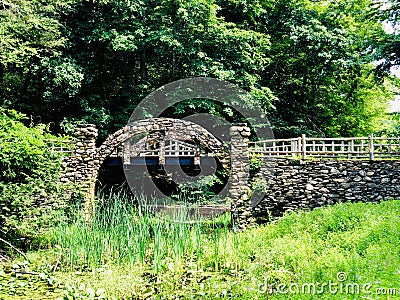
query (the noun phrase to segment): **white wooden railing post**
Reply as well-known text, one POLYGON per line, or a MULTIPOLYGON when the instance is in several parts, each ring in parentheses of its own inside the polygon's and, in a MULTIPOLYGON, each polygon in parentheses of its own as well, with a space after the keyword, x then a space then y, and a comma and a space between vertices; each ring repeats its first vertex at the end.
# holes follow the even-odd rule
POLYGON ((160 140, 159 147, 159 165, 165 165, 165 140, 160 140))
POLYGON ((199 166, 201 162, 200 152, 200 148, 198 147, 196 147, 194 158, 194 165, 199 166))
POLYGON ((291 156, 294 157, 295 157, 296 154, 294 153, 297 151, 296 147, 297 149, 296 145, 296 141, 292 140, 291 139, 291 144, 290 148, 291 156))
POLYGON ((350 140, 348 140, 347 143, 347 148, 345 147, 347 154, 347 159, 350 159, 351 157, 351 153, 350 155, 351 150, 349 149, 351 149, 350 144, 350 140))
POLYGON ((301 154, 301 137, 299 137, 298 139, 297 137, 296 144, 296 155, 298 158, 301 154))
POLYGON ((306 160, 307 155, 306 150, 307 145, 306 142, 306 135, 304 134, 302 134, 301 138, 301 142, 302 156, 302 160, 306 160))
POLYGON ((265 155, 282 157, 299 156, 302 161, 306 160, 309 156, 317 158, 320 157, 325 157, 355 159, 360 158, 374 160, 378 158, 386 158, 391 157, 396 158, 400 158, 400 138, 384 138, 374 137, 372 134, 367 137, 339 138, 308 138, 303 133, 300 137, 292 139, 283 139, 260 141, 256 143, 261 143, 262 147, 258 147, 254 152, 261 153, 265 155), (266 147, 267 142, 272 146, 266 147))
POLYGON ((370 134, 369 137, 369 157, 372 162, 374 159, 374 145, 373 134, 370 134))

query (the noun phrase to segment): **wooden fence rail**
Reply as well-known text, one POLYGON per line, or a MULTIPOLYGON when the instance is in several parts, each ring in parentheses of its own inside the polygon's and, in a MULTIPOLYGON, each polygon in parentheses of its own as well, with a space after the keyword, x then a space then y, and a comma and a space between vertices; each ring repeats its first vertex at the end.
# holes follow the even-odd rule
POLYGON ((44 139, 44 140, 47 144, 48 148, 51 152, 60 153, 67 155, 71 154, 73 151, 75 145, 75 141, 73 140, 68 140, 62 141, 54 139, 44 139))
POLYGON ((319 158, 357 159, 368 159, 372 160, 377 159, 400 158, 400 138, 391 138, 375 137, 371 135, 367 137, 337 138, 312 138, 302 135, 301 137, 289 139, 282 139, 258 141, 249 143, 249 147, 250 154, 264 156, 287 157, 299 157, 306 160, 308 157, 319 158))
MULTIPOLYGON (((249 151, 250 155, 256 155, 268 157, 287 157, 300 158, 304 160, 308 158, 326 158, 349 159, 368 159, 372 160, 379 159, 400 159, 400 137, 393 138, 375 137, 371 135, 367 137, 335 138, 314 138, 303 135, 301 137, 288 139, 278 139, 249 142, 249 151)), ((58 141, 46 140, 51 145, 52 151, 66 153, 71 153, 74 146, 74 141, 68 141, 61 145, 58 141)), ((169 156, 188 154, 189 156, 195 149, 181 149, 183 145, 168 144, 166 148, 166 155, 169 156)), ((122 149, 118 149, 110 156, 122 156, 122 149)), ((149 149, 141 149, 141 156, 148 154, 149 149)), ((199 154, 204 157, 204 152, 199 154)))

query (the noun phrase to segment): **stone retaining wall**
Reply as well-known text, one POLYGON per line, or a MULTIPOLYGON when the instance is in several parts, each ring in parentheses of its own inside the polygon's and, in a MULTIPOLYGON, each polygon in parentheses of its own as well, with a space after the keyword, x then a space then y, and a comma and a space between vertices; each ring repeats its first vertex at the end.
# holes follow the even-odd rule
POLYGON ((249 175, 249 160, 248 145, 250 133, 250 129, 246 126, 242 124, 238 124, 230 127, 231 157, 231 174, 229 191, 229 195, 231 203, 231 210, 232 218, 235 223, 235 227, 241 230, 248 226, 253 220, 251 208, 250 197, 251 192, 248 181, 249 175))
POLYGON ((301 209, 310 209, 339 202, 352 201, 376 202, 389 199, 400 199, 400 161, 364 161, 360 160, 348 161, 308 161, 304 163, 298 160, 284 159, 265 159, 260 169, 253 178, 252 183, 257 182, 258 187, 263 181, 265 194, 262 200, 253 210, 253 214, 264 220, 268 212, 274 217, 282 215, 285 211, 295 211, 301 209))
POLYGON ((61 179, 62 182, 70 182, 75 184, 81 188, 85 199, 85 210, 90 213, 94 208, 94 201, 95 185, 97 178, 98 165, 99 161, 96 156, 96 140, 98 133, 96 126, 92 124, 85 124, 75 129, 73 136, 74 138, 74 146, 71 155, 63 158, 65 167, 64 174, 61 179))

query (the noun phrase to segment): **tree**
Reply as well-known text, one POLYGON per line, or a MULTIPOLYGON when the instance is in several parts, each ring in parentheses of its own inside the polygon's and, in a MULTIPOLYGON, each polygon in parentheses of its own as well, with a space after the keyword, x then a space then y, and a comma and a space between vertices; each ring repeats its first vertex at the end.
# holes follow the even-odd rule
POLYGON ((398 25, 400 9, 400 2, 396 0, 381 0, 376 2, 374 6, 380 8, 375 12, 375 16, 379 18, 388 27, 392 27, 391 31, 387 32, 379 39, 378 44, 379 45, 378 50, 376 54, 377 59, 380 63, 377 68, 377 72, 379 75, 386 74, 390 71, 391 68, 400 65, 400 39, 398 29, 398 25))
POLYGON ((35 67, 44 58, 56 56, 60 54, 61 47, 65 44, 66 40, 62 35, 60 31, 61 25, 55 17, 57 10, 69 5, 67 1, 62 2, 50 0, 44 1, 9 0, 11 1, 2 0, 0 3, 0 85, 1 83, 0 96, 4 104, 15 103, 15 97, 25 93, 30 81, 35 67))
POLYGON ((276 125, 276 134, 283 136, 297 136, 301 133, 332 136, 363 135, 371 132, 363 124, 372 120, 374 116, 366 113, 367 107, 373 105, 374 99, 365 97, 367 93, 362 91, 371 88, 382 89, 382 93, 389 96, 385 86, 381 86, 379 81, 371 80, 370 72, 375 58, 373 54, 376 38, 384 34, 382 26, 377 19, 370 19, 371 1, 285 1, 275 1, 273 8, 266 9, 265 26, 271 36, 272 45, 271 50, 272 62, 265 72, 263 84, 270 87, 280 101, 276 105, 277 110, 270 115, 276 125), (369 85, 362 84, 366 77, 370 79, 369 85))
POLYGON ((141 99, 160 86, 175 80, 195 76, 210 76, 231 81, 252 91, 267 107, 272 99, 268 89, 260 85, 260 74, 269 62, 267 56, 269 45, 268 35, 251 30, 240 28, 218 16, 219 7, 212 1, 181 1, 171 0, 141 3, 124 1, 94 2, 84 1, 76 4, 73 10, 62 18, 66 27, 66 35, 73 41, 65 51, 83 70, 84 78, 74 111, 63 110, 65 115, 72 119, 77 117, 99 124, 102 136, 121 127, 127 120, 130 113, 141 99))
MULTIPOLYGON (((377 72, 374 64, 380 52, 383 57, 382 39, 386 37, 382 27, 380 11, 373 0, 329 1, 260 0, 256 1, 182 0, 129 1, 121 0, 62 1, 46 0, 46 7, 40 7, 36 1, 31 2, 19 0, 18 4, 30 18, 47 26, 38 26, 37 34, 31 35, 31 29, 23 21, 13 17, 13 10, 7 5, 1 16, 6 20, 0 32, 3 48, 13 54, 11 38, 15 30, 22 32, 17 44, 30 46, 14 53, 26 53, 3 60, 1 94, 6 104, 36 117, 43 122, 52 122, 56 125, 81 120, 98 124, 102 138, 124 125, 138 102, 155 89, 174 80, 195 76, 209 76, 231 81, 253 94, 257 106, 269 115, 277 136, 296 136, 302 133, 313 135, 366 135, 375 129, 364 123, 377 124, 382 115, 384 103, 390 96, 390 83, 380 84, 389 78, 386 72, 377 72), (378 114, 368 114, 372 107, 380 107, 378 114), (373 104, 378 92, 381 105, 373 104), (63 10, 55 3, 63 3, 63 10)), ((187 105, 199 110, 210 110, 210 102, 188 101, 187 105)), ((172 116, 181 115, 184 108, 169 111, 172 116)), ((223 114, 224 108, 214 106, 213 111, 223 114)))

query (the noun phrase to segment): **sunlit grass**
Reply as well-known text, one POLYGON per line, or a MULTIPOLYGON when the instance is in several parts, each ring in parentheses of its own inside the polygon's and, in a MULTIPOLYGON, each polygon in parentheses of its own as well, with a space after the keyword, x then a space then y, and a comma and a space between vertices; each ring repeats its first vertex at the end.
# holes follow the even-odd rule
POLYGON ((103 207, 101 216, 96 216, 91 225, 79 220, 57 228, 52 238, 53 245, 51 250, 28 254, 38 266, 43 264, 58 265, 55 276, 62 282, 77 286, 82 284, 95 290, 104 288, 108 299, 174 299, 178 297, 185 299, 342 299, 397 299, 390 295, 380 296, 375 294, 376 288, 399 288, 400 264, 400 201, 390 201, 374 204, 369 203, 343 204, 317 209, 311 212, 289 213, 276 222, 241 232, 232 232, 228 214, 203 222, 188 222, 184 214, 169 218, 165 217, 159 218, 126 202, 118 195, 113 195, 119 199, 112 199, 111 206, 103 207), (339 272, 344 272, 346 276, 344 283, 357 284, 370 284, 370 294, 351 295, 339 292, 331 293, 327 290, 317 295, 309 293, 285 294, 277 293, 277 285, 296 286, 312 283, 340 283, 337 278, 339 272))

